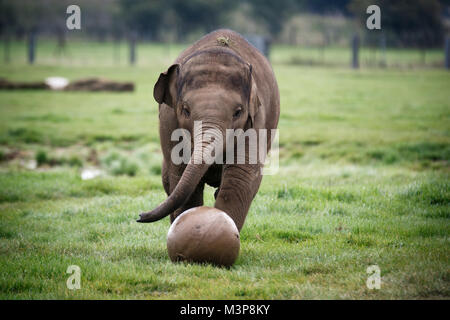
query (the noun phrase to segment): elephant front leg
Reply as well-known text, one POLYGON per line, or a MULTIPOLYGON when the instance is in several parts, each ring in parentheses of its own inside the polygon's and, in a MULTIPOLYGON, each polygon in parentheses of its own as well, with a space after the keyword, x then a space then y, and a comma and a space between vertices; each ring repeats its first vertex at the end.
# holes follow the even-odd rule
POLYGON ((216 198, 215 207, 227 213, 234 221, 239 231, 242 229, 246 217, 252 201, 257 192, 261 182, 262 177, 260 173, 260 165, 238 165, 225 165, 223 171, 222 181, 216 198))

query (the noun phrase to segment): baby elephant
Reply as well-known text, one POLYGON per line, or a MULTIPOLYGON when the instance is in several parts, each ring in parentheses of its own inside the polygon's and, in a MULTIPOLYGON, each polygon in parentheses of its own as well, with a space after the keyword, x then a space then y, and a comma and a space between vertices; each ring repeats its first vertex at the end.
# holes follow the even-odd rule
POLYGON ((279 119, 280 106, 278 86, 270 64, 266 58, 240 35, 230 30, 217 30, 205 36, 181 53, 172 66, 166 72, 161 73, 154 87, 154 98, 159 103, 160 133, 161 145, 163 154, 162 177, 163 186, 168 196, 166 200, 152 211, 141 214, 138 222, 154 222, 170 214, 172 223, 177 216, 187 209, 203 205, 203 192, 205 183, 217 189, 215 193, 215 207, 227 213, 234 221, 240 232, 248 211, 261 183, 264 158, 270 149, 275 130, 279 119), (186 161, 173 160, 181 152, 174 152, 176 146, 180 144, 180 138, 185 140, 183 146, 189 146, 183 157, 186 161), (178 129, 184 129, 182 135, 172 135, 178 129), (255 162, 254 154, 260 155, 255 162))

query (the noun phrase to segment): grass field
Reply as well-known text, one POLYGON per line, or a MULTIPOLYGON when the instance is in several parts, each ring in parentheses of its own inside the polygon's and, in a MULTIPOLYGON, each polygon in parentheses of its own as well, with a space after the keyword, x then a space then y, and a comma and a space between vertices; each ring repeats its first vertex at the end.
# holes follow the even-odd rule
MULTIPOLYGON (((241 233, 241 252, 236 264, 229 270, 208 265, 172 264, 168 258, 165 239, 169 226, 168 218, 154 224, 139 224, 134 221, 141 211, 152 209, 165 198, 160 177, 161 156, 159 144, 157 106, 152 96, 152 88, 157 77, 178 53, 179 47, 171 48, 168 55, 158 44, 138 53, 145 64, 133 67, 103 63, 102 55, 112 57, 108 45, 93 48, 98 63, 60 63, 52 58, 52 48, 44 48, 36 66, 28 66, 16 58, 11 65, 0 64, 0 77, 16 80, 38 80, 57 75, 75 79, 91 75, 136 82, 135 93, 75 93, 40 91, 0 91, 0 299, 116 299, 309 299, 450 298, 450 190, 449 186, 450 134, 450 75, 442 70, 363 69, 358 71, 341 68, 308 67, 273 61, 281 93, 280 142, 280 169, 277 175, 265 177, 241 233), (81 266, 81 290, 69 290, 66 286, 68 265, 81 266), (368 290, 366 268, 377 264, 381 271, 381 289, 368 290), (99 168, 104 174, 92 180, 81 180, 81 172, 87 168, 99 168)), ((288 56, 288 48, 274 47, 274 58, 288 56)), ((213 205, 213 188, 206 189, 206 205, 213 205)), ((13 58, 24 54, 21 46, 13 46, 13 58)), ((90 56, 86 46, 80 53, 90 56)))

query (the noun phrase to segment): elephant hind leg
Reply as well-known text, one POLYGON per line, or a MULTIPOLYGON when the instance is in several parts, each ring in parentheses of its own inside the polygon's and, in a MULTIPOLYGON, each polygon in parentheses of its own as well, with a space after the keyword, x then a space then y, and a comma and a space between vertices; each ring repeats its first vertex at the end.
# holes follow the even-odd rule
POLYGON ((217 199, 218 194, 220 190, 220 188, 217 188, 214 193, 214 199, 217 199))

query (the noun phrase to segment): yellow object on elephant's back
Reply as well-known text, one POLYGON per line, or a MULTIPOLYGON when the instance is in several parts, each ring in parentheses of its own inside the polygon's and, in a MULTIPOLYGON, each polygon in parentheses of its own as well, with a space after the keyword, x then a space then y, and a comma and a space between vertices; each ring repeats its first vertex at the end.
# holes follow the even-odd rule
POLYGON ((228 37, 221 36, 216 39, 219 45, 225 46, 229 46, 230 44, 230 38, 228 37))
POLYGON ((202 263, 211 263, 216 265, 229 267, 235 262, 238 256, 240 247, 240 241, 239 232, 233 220, 224 212, 218 209, 209 207, 202 206, 187 210, 178 216, 172 224, 168 232, 167 239, 167 246, 170 259, 174 262, 179 261, 184 261, 202 263))

